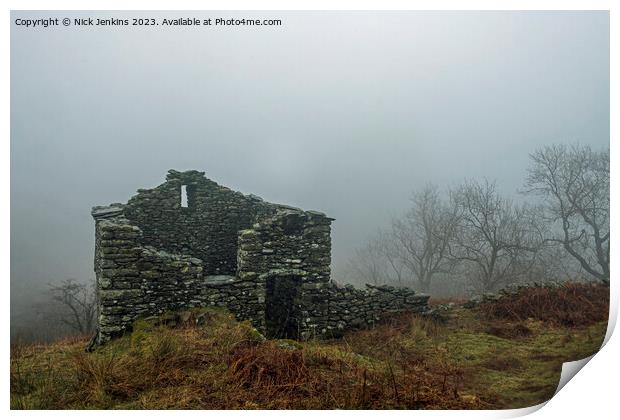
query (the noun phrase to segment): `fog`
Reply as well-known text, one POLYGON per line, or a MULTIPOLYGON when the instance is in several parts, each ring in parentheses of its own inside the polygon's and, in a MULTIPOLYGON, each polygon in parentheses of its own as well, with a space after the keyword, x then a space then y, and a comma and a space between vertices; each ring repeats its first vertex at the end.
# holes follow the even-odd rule
MULTIPOLYGON (((225 186, 272 201, 325 212, 334 218, 332 271, 337 277, 355 248, 407 206, 411 191, 429 182, 449 187, 467 177, 496 179, 503 193, 513 195, 523 183, 530 153, 544 144, 579 141, 599 149, 609 147, 609 16, 607 12, 443 12, 379 13, 361 12, 249 13, 169 12, 168 17, 263 17, 283 20, 280 27, 64 27, 31 29, 11 25, 11 319, 31 310, 32 298, 44 291, 47 283, 71 277, 85 281, 93 278, 94 224, 89 212, 92 206, 126 201, 140 188, 151 188, 163 182, 168 168, 206 170, 206 176, 225 186)), ((157 17, 164 13, 12 12, 12 19, 48 17, 157 17)))

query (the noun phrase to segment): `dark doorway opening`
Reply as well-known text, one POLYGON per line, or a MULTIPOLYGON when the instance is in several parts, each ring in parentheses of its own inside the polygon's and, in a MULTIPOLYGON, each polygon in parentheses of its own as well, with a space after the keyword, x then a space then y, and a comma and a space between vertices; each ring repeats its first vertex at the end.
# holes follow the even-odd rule
POLYGON ((299 301, 301 286, 301 277, 293 275, 272 275, 267 278, 266 289, 266 306, 265 310, 266 328, 267 336, 271 338, 281 338, 298 339, 301 317, 299 301))

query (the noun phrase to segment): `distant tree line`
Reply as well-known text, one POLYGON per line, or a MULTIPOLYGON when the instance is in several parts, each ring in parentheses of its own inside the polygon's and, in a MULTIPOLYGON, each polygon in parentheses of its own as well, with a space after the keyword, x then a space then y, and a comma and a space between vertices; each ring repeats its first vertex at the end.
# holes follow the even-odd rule
POLYGON ((401 217, 393 219, 389 226, 381 230, 362 247, 357 249, 349 264, 349 275, 359 283, 388 284, 413 287, 419 291, 451 295, 492 292, 510 284, 555 281, 570 279, 591 279, 609 284, 609 272, 609 151, 595 151, 587 146, 552 145, 539 149, 530 155, 530 164, 521 194, 533 200, 518 203, 499 194, 495 180, 466 180, 461 185, 444 191, 435 185, 428 185, 412 194, 410 208, 401 217))

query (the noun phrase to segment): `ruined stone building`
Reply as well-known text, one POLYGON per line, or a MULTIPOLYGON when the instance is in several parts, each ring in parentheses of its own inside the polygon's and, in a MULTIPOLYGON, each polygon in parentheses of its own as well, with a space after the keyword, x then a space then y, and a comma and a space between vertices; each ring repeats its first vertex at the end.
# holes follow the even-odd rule
POLYGON ((340 288, 330 281, 331 245, 330 235, 332 219, 324 214, 266 202, 258 197, 233 191, 206 178, 203 172, 169 170, 164 183, 152 189, 141 189, 126 203, 93 208, 92 215, 95 220, 95 267, 98 297, 98 329, 96 341, 100 344, 131 329, 132 322, 137 318, 160 314, 167 311, 212 305, 225 307, 241 320, 250 320, 256 328, 268 336, 304 339, 315 336, 334 336, 349 328, 361 327, 374 323, 383 313, 403 310, 426 311, 428 297, 406 289, 387 287, 369 287, 365 291, 349 287, 340 288))

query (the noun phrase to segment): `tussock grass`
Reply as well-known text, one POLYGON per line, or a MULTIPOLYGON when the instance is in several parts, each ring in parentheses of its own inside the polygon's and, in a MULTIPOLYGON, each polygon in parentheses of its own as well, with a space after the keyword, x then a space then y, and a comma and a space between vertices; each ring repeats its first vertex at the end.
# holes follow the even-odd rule
POLYGON ((424 409, 517 408, 541 403, 552 395, 559 380, 561 362, 589 356, 600 348, 607 320, 569 327, 560 323, 530 318, 518 321, 494 318, 475 310, 455 309, 447 322, 439 324, 430 319, 407 314, 392 317, 370 330, 352 332, 337 340, 298 342, 287 340, 266 340, 247 322, 238 322, 226 311, 208 308, 195 311, 182 323, 136 321, 133 332, 89 353, 83 352, 87 339, 67 340, 50 345, 13 348, 11 355, 11 409, 123 408, 128 409, 260 409, 424 409), (204 324, 195 324, 199 314, 204 324))

